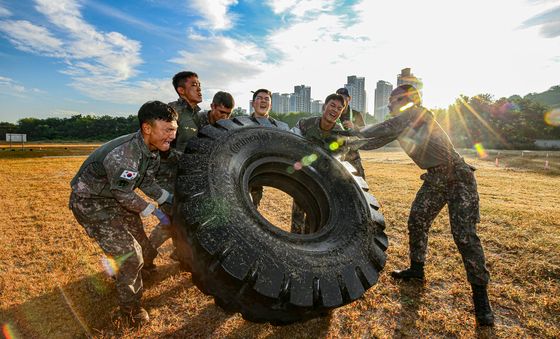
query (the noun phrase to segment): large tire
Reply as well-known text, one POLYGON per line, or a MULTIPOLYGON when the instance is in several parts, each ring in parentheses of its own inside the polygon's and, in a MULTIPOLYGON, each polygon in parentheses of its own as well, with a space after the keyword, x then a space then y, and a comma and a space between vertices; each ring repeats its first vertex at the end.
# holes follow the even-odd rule
POLYGON ((357 299, 377 281, 379 273, 385 265, 388 241, 384 231, 384 220, 377 201, 368 191, 367 183, 361 178, 350 173, 354 169, 347 163, 341 163, 323 149, 288 131, 286 125, 280 122, 271 123, 268 119, 238 118, 219 121, 216 126, 208 126, 200 130, 198 137, 190 141, 180 162, 175 192, 175 219, 178 226, 176 242, 192 246, 193 259, 192 266, 193 282, 205 293, 212 295, 218 305, 229 311, 240 312, 244 318, 256 322, 289 323, 315 317, 357 299), (290 194, 306 212, 311 222, 319 226, 319 232, 304 235, 288 233, 274 226, 261 216, 252 204, 249 192, 251 186, 271 186, 290 194), (316 160, 299 170, 293 170, 293 164, 312 154, 316 154, 316 160))

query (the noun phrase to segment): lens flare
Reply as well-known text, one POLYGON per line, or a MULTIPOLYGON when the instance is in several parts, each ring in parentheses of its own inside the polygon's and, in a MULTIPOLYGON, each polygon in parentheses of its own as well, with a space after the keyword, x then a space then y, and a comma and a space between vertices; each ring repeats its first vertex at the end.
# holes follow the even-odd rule
POLYGON ((108 257, 104 257, 101 259, 101 263, 103 267, 105 272, 110 276, 112 277, 117 275, 120 267, 124 261, 134 254, 132 253, 134 252, 130 252, 126 254, 119 257, 114 258, 108 257))
POLYGON ((482 143, 477 143, 473 145, 480 159, 481 158, 485 158, 489 155, 488 154, 485 149, 482 143))
POLYGON ((547 125, 556 127, 560 126, 560 109, 555 109, 551 111, 545 113, 544 119, 547 125))
POLYGON ((17 338, 14 330, 10 324, 7 323, 2 325, 2 332, 3 336, 7 339, 13 339, 17 338))
POLYGON ((332 141, 334 142, 330 143, 329 148, 331 151, 336 151, 340 146, 338 142, 337 141, 332 141))
POLYGON ((399 108, 400 112, 404 112, 405 111, 415 105, 414 104, 413 102, 412 102, 410 102, 408 103, 400 108, 400 110, 399 108))

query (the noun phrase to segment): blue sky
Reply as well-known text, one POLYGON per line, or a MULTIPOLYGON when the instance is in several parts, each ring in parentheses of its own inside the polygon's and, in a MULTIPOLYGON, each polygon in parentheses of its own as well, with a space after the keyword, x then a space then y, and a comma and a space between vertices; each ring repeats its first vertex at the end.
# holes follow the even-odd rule
POLYGON ((295 85, 304 84, 312 87, 312 98, 321 99, 345 84, 347 75, 365 76, 369 110, 373 112, 373 95, 376 81, 383 80, 396 84, 396 75, 406 66, 424 81, 424 99, 427 107, 445 107, 461 94, 491 93, 497 97, 543 91, 560 83, 560 1, 556 0, 387 1, 293 0, 201 0, 179 1, 148 0, 128 1, 64 0, 0 1, 0 121, 14 122, 25 117, 65 117, 77 114, 134 115, 142 103, 149 100, 173 101, 176 97, 170 79, 177 71, 190 70, 198 73, 203 86, 203 107, 207 107, 214 93, 219 90, 231 91, 240 107, 247 108, 251 90, 264 87, 274 92, 290 93, 295 85))

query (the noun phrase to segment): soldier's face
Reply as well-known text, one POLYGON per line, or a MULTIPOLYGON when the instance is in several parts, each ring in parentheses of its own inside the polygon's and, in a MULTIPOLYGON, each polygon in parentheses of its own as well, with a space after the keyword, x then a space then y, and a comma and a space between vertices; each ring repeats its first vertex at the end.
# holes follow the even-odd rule
POLYGON ((190 104, 193 105, 202 102, 202 98, 201 85, 197 77, 192 77, 188 78, 184 85, 185 86, 178 87, 177 90, 180 96, 184 99, 190 104))
POLYGON ((389 99, 389 104, 387 107, 389 108, 391 115, 395 116, 399 114, 401 112, 401 108, 406 105, 411 101, 407 96, 403 94, 398 94, 400 95, 391 96, 389 99))
POLYGON ((253 107, 255 111, 255 116, 258 117, 267 117, 271 108, 271 98, 268 94, 264 92, 259 92, 261 93, 258 93, 253 102, 253 107))
POLYGON ((171 142, 175 139, 178 126, 176 121, 169 122, 161 120, 156 120, 151 123, 144 123, 142 127, 143 132, 144 136, 144 140, 148 147, 152 151, 157 150, 161 151, 165 151, 169 150, 171 142))
POLYGON ((211 110, 209 113, 209 120, 211 124, 213 124, 217 121, 224 119, 228 119, 230 116, 233 108, 228 108, 223 105, 224 104, 216 105, 212 103, 211 106, 211 110))
POLYGON ((345 106, 339 101, 338 100, 330 99, 323 107, 323 113, 322 118, 330 124, 334 124, 339 118, 343 111, 345 106))

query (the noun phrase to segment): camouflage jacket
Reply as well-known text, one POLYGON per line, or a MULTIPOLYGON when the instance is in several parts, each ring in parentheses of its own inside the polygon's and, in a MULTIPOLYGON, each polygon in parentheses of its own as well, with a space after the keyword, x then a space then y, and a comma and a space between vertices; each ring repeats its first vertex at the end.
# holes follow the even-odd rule
POLYGON ((171 147, 178 152, 183 153, 187 144, 188 140, 197 135, 198 123, 198 113, 200 110, 200 106, 191 107, 189 103, 181 97, 176 101, 168 103, 179 115, 178 124, 178 128, 176 138, 172 143, 171 147))
POLYGON ((360 130, 361 136, 367 139, 359 149, 375 149, 383 146, 394 140, 398 140, 403 149, 421 169, 425 169, 454 163, 460 160, 461 158, 454 148, 449 137, 435 119, 433 113, 422 107, 413 107, 401 113, 397 116, 376 125, 367 126, 360 130))
POLYGON ((343 146, 345 142, 346 137, 354 133, 351 131, 345 131, 339 124, 335 124, 331 130, 325 131, 320 128, 321 116, 315 116, 313 117, 305 118, 299 120, 291 131, 301 136, 325 149, 325 150, 332 151, 331 145, 333 142, 337 142, 337 153, 342 154, 342 160, 348 161, 358 159, 360 158, 359 153, 355 150, 350 150, 343 146))
POLYGON ((202 110, 197 113, 197 119, 196 123, 199 130, 200 129, 205 126, 210 124, 209 119, 209 115, 210 111, 202 111, 202 110))
POLYGON ((128 210, 146 216, 153 212, 155 205, 148 203, 135 192, 136 187, 140 189, 148 196, 161 204, 167 199, 169 193, 161 188, 155 181, 154 174, 159 164, 159 157, 158 152, 151 152, 145 143, 142 135, 139 131, 132 134, 122 136, 106 143, 94 151, 84 162, 71 182, 72 191, 79 196, 87 198, 96 198, 100 197, 113 198, 128 210))

